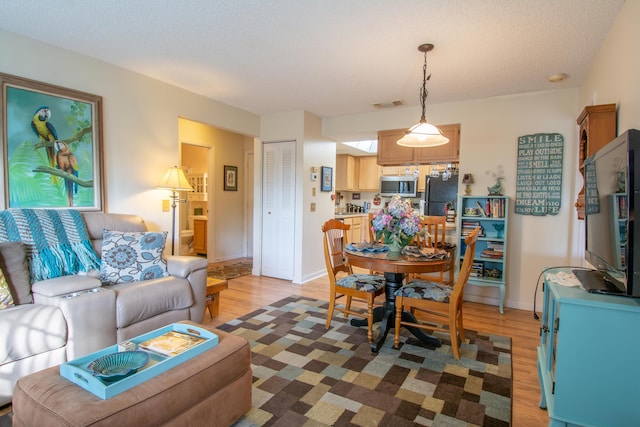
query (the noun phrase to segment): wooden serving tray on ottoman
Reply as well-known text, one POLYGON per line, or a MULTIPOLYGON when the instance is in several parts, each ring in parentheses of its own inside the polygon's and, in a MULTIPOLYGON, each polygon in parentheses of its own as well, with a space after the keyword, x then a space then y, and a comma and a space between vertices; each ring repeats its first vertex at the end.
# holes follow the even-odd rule
MULTIPOLYGON (((98 357, 100 352, 57 367, 53 367, 24 377, 17 382, 13 395, 13 427, 41 425, 49 427, 68 426, 100 426, 111 427, 119 425, 151 426, 166 425, 188 425, 227 426, 232 424, 251 408, 252 373, 250 363, 250 346, 246 339, 190 322, 183 322, 169 326, 201 329, 218 337, 218 344, 175 364, 170 370, 168 365, 189 350, 130 376, 130 378, 158 366, 159 371, 146 380, 131 384, 130 388, 115 394, 107 401, 60 375, 63 366, 68 365, 77 369, 83 359, 88 363, 98 357)), ((134 340, 145 340, 146 334, 134 340)), ((83 375, 88 374, 81 369, 83 375)))

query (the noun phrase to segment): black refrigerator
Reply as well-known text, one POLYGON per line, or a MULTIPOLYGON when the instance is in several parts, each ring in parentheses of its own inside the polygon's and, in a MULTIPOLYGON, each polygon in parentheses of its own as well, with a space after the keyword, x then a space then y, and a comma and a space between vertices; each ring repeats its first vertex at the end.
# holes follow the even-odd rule
POLYGON ((429 176, 425 177, 426 181, 424 196, 424 215, 435 216, 442 216, 446 215, 445 210, 445 204, 452 202, 455 210, 457 206, 458 179, 459 175, 454 172, 447 180, 443 180, 442 175, 435 177, 429 176))

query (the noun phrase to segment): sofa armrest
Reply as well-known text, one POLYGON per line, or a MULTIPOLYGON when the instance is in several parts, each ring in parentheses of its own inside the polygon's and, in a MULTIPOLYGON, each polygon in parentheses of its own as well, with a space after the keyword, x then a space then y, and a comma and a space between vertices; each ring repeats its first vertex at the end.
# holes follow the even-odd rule
POLYGON ((183 278, 187 278, 192 272, 203 269, 207 269, 208 265, 208 261, 204 258, 192 256, 182 256, 170 255, 166 257, 168 271, 170 275, 183 278))
POLYGON ((91 275, 84 274, 82 275, 73 275, 65 276, 39 281, 33 283, 31 289, 34 297, 34 301, 38 303, 38 297, 54 297, 84 291, 90 289, 101 287, 101 283, 99 279, 91 275))
POLYGON ((32 287, 34 303, 58 307, 61 309, 67 324, 67 342, 66 346, 67 360, 71 360, 93 352, 105 347, 116 343, 116 324, 115 291, 101 286, 101 281, 94 276, 85 274, 79 275, 71 275, 35 282, 32 287))
POLYGON ((208 261, 203 258, 191 256, 175 256, 171 255, 166 257, 167 263, 167 268, 170 275, 187 279, 191 287, 193 294, 194 303, 190 309, 190 320, 200 324, 204 316, 208 261))

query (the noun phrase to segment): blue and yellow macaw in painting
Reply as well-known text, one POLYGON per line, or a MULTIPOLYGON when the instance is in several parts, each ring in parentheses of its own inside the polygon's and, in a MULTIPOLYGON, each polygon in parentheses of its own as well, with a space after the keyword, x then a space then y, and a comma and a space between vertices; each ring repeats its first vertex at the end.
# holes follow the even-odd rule
MULTIPOLYGON (((78 165, 76 157, 70 150, 67 144, 57 140, 54 144, 57 152, 55 157, 56 161, 56 167, 60 170, 75 176, 78 177, 78 165)), ((65 189, 69 208, 73 206, 73 197, 74 193, 77 193, 77 184, 72 181, 65 178, 65 189)))
POLYGON ((50 167, 55 167, 55 156, 54 143, 57 139, 57 133, 53 125, 49 121, 51 114, 51 110, 46 106, 42 106, 37 109, 32 119, 31 124, 32 129, 40 139, 42 141, 47 141, 51 142, 51 146, 46 146, 47 154, 50 167))

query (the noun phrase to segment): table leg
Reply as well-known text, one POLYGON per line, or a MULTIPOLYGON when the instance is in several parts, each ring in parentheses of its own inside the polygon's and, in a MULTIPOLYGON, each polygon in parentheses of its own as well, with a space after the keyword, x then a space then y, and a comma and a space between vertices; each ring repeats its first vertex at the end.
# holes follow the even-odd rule
MULTIPOLYGON (((385 290, 385 302, 383 306, 374 308, 374 322, 382 321, 377 339, 371 345, 372 352, 377 353, 384 343, 391 328, 395 327, 395 293, 402 285, 404 278, 404 274, 400 273, 385 273, 384 275, 387 282, 385 290)), ((418 328, 411 327, 406 328, 417 338, 426 344, 430 348, 441 347, 440 341, 436 338, 428 335, 418 328)), ((351 326, 367 326, 366 319, 351 319, 351 326)), ((417 321, 411 313, 403 312, 402 319, 413 322, 417 321)))

